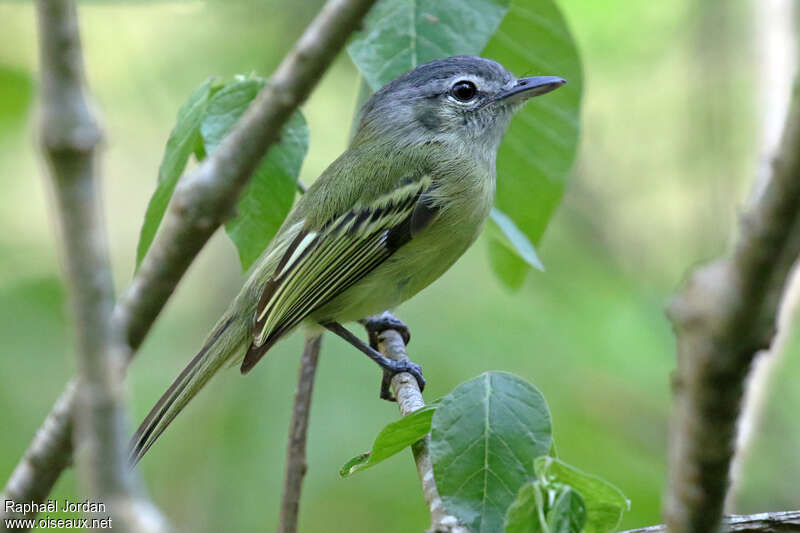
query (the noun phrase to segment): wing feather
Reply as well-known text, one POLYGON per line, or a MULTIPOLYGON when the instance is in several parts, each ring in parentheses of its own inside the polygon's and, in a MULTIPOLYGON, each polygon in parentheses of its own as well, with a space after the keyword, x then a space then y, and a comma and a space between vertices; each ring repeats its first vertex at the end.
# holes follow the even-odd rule
POLYGON ((299 324, 313 312, 355 284, 389 257, 434 218, 436 212, 424 194, 432 185, 432 177, 426 175, 419 180, 403 185, 369 205, 357 207, 333 219, 318 231, 302 229, 286 250, 273 275, 265 285, 255 315, 254 340, 241 366, 243 373, 247 372, 276 340, 299 324))

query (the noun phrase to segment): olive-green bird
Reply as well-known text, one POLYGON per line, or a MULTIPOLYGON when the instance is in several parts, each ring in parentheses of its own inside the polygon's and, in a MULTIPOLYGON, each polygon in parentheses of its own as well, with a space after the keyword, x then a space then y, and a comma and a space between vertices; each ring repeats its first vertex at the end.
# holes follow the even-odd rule
MULTIPOLYGON (((340 323, 362 319, 401 304, 441 276, 477 238, 492 207, 495 192, 496 156, 502 138, 514 114, 528 98, 552 91, 566 82, 556 76, 516 78, 496 61, 472 56, 458 56, 429 62, 403 75, 376 92, 363 107, 351 147, 333 162, 298 201, 269 246, 257 261, 245 285, 206 340, 204 345, 148 414, 132 440, 132 461, 137 463, 186 404, 223 365, 241 364, 241 373, 247 373, 275 343, 302 324, 310 328, 328 328, 364 352, 384 369, 385 376, 408 371, 424 386, 420 366, 389 360, 345 329, 340 323)), ((388 397, 388 379, 383 380, 382 397, 388 397)))

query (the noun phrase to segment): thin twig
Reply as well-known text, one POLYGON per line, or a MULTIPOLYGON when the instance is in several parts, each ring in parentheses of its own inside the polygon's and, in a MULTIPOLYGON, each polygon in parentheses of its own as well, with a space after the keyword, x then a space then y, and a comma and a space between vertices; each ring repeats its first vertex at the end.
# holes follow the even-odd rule
MULTIPOLYGON (((460 523, 456 517, 448 513, 438 492, 434 478, 432 465, 428 449, 429 437, 425 437, 411 447, 422 486, 423 495, 430 512, 431 526, 427 533, 469 533, 468 529, 460 523)), ((423 398, 416 380, 410 373, 400 373, 393 377, 391 384, 401 415, 405 416, 425 406, 423 398)), ((389 358, 399 361, 409 361, 406 348, 401 334, 394 330, 385 330, 378 335, 379 345, 379 350, 389 358)))
POLYGON ((306 340, 300 364, 297 388, 290 427, 287 451, 286 471, 280 518, 279 533, 293 533, 297 532, 300 500, 303 480, 307 470, 306 451, 306 444, 311 402, 322 337, 319 333, 312 333, 306 340))
POLYGON ((775 334, 777 309, 789 274, 800 252, 800 102, 796 92, 790 109, 779 152, 773 164, 772 176, 760 198, 743 217, 739 241, 730 259, 718 261, 695 272, 690 278, 684 291, 670 307, 670 316, 675 326, 678 344, 678 363, 674 383, 675 405, 670 442, 669 490, 665 506, 665 518, 671 533, 706 533, 716 531, 720 522, 734 448, 736 424, 743 393, 743 384, 755 355, 761 350, 768 348, 775 334))
MULTIPOLYGON (((722 518, 725 531, 732 533, 797 533, 800 529, 800 511, 786 511, 784 512, 772 512, 749 515, 733 515, 722 518)), ((666 533, 667 525, 657 525, 644 528, 629 530, 621 533, 666 533)))
MULTIPOLYGON (((329 0, 282 63, 267 85, 219 148, 191 174, 182 179, 175 191, 173 201, 155 240, 126 293, 114 309, 113 322, 127 341, 130 358, 139 346, 188 267, 207 240, 231 212, 239 195, 248 182, 253 169, 277 138, 279 131, 292 112, 305 100, 375 0, 329 0)), ((53 420, 55 412, 48 416, 49 424, 40 429, 25 456, 25 461, 58 469, 64 468, 69 461, 54 461, 53 457, 70 456, 70 421, 53 420)), ((6 487, 15 487, 17 496, 30 500, 45 498, 61 472, 18 467, 6 487), (15 478, 17 474, 29 476, 22 480, 15 478)), ((73 401, 67 389, 56 402, 56 406, 68 405, 73 401)))
MULTIPOLYGON (((56 209, 60 222, 64 254, 77 335, 78 376, 75 409, 78 431, 73 432, 74 447, 78 452, 79 475, 90 498, 109 506, 116 528, 126 531, 150 531, 153 524, 160 530, 160 520, 143 523, 132 509, 143 510, 149 507, 141 501, 126 463, 127 438, 124 417, 121 367, 115 357, 115 336, 112 329, 113 285, 96 168, 96 150, 102 138, 102 133, 86 92, 76 7, 71 0, 40 0, 37 4, 37 18, 39 29, 42 88, 41 140, 56 199, 56 209)), ((147 515, 157 514, 152 507, 147 515)), ((64 457, 58 449, 55 456, 64 457)))

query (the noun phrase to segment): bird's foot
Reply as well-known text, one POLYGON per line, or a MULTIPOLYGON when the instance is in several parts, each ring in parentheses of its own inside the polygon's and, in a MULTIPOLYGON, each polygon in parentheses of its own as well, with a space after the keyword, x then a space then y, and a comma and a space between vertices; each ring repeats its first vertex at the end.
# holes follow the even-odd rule
POLYGON ((367 332, 369 339, 370 346, 376 350, 378 349, 379 335, 384 331, 391 329, 397 331, 402 337, 407 346, 411 339, 409 328, 398 318, 391 313, 387 311, 379 315, 374 315, 358 321, 363 325, 367 332))
POLYGON ((396 361, 386 358, 386 361, 391 365, 384 366, 380 363, 383 368, 383 378, 381 383, 380 398, 389 401, 397 401, 391 391, 391 382, 393 377, 400 373, 410 373, 415 379, 419 387, 420 391, 424 391, 426 382, 422 374, 422 370, 421 366, 410 361, 396 361))
POLYGON ((398 361, 388 358, 377 349, 379 334, 388 329, 398 330, 406 343, 410 337, 407 328, 399 319, 388 313, 373 317, 359 321, 366 327, 370 337, 370 345, 368 345, 351 332, 335 321, 322 322, 321 325, 348 342, 375 362, 384 370, 381 385, 380 398, 392 401, 396 400, 391 393, 391 380, 398 373, 409 373, 414 377, 421 391, 425 389, 425 382, 421 367, 417 364, 407 360, 403 361, 398 361))

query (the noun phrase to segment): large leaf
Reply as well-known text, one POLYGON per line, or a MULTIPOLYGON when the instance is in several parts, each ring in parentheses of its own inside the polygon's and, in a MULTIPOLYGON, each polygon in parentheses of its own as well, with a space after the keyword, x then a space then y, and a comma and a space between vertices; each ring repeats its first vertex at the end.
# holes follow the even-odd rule
MULTIPOLYGON (((569 83, 553 93, 531 99, 514 119, 499 150, 497 167, 498 171, 497 195, 495 205, 513 221, 532 243, 538 244, 547 225, 564 192, 565 183, 575 156, 579 134, 579 111, 582 88, 582 73, 577 49, 562 15, 552 0, 512 0, 511 7, 497 31, 483 52, 484 56, 496 60, 517 75, 557 75, 566 79, 569 83)), ((506 247, 493 247, 491 253, 506 256, 493 262, 494 266, 503 265, 504 271, 497 271, 504 280, 514 271, 527 270, 522 259, 514 258, 506 247)))
POLYGON ((370 11, 364 23, 365 29, 356 36, 348 47, 349 54, 372 89, 376 90, 395 78, 421 64, 443 57, 466 54, 474 55, 479 54, 497 28, 508 8, 510 0, 380 0, 370 11))
POLYGON ((419 440, 429 433, 435 406, 426 406, 400 419, 389 424, 381 430, 375 440, 371 451, 357 456, 349 460, 340 470, 340 477, 346 477, 358 471, 371 467, 396 454, 419 440))
POLYGON ((186 165, 199 137, 199 128, 214 87, 214 78, 209 78, 197 88, 179 110, 176 123, 167 141, 164 155, 159 169, 157 186, 148 204, 138 243, 136 263, 137 268, 146 254, 153 240, 168 205, 176 184, 186 165))
POLYGON ((579 493, 567 485, 536 480, 524 485, 519 491, 516 498, 507 511, 505 533, 580 533, 586 520, 586 512, 584 503, 579 493))
POLYGON ((549 411, 542 395, 530 384, 516 376, 501 372, 489 372, 460 385, 442 400, 433 417, 431 432, 430 451, 437 487, 447 509, 465 523, 473 533, 496 532, 502 529, 506 510, 516 497, 520 487, 534 477, 533 462, 535 458, 547 454, 551 447, 551 428, 549 411))
POLYGON ((615 531, 622 519, 623 513, 629 509, 629 502, 619 489, 600 478, 583 472, 557 459, 550 457, 540 457, 535 462, 535 469, 538 477, 550 483, 560 483, 568 485, 580 493, 585 503, 587 519, 584 528, 584 533, 609 533, 615 531))
MULTIPOLYGON (((257 168, 250 182, 237 203, 236 216, 225 223, 226 232, 237 247, 242 268, 246 270, 259 256, 275 234, 291 208, 301 165, 308 148, 309 138, 308 127, 299 111, 294 113, 282 130, 280 142, 272 146, 257 168)), ((211 155, 267 81, 261 77, 236 80, 212 96, 200 128, 205 152, 211 155)))
MULTIPOLYGON (((518 75, 557 75, 568 79, 568 85, 553 93, 530 101, 514 120, 500 149, 498 161, 497 207, 510 218, 528 242, 538 244, 547 225, 563 194, 565 182, 576 152, 579 130, 579 109, 582 86, 582 75, 577 49, 563 18, 552 0, 468 0, 459 2, 435 0, 381 0, 371 11, 365 23, 365 30, 356 37, 348 48, 351 57, 374 91, 406 71, 433 59, 462 54, 479 54, 496 60, 518 75)), ((506 285, 513 287, 521 285, 532 263, 524 250, 529 246, 518 247, 519 240, 504 241, 491 238, 490 250, 492 267, 506 285)))

